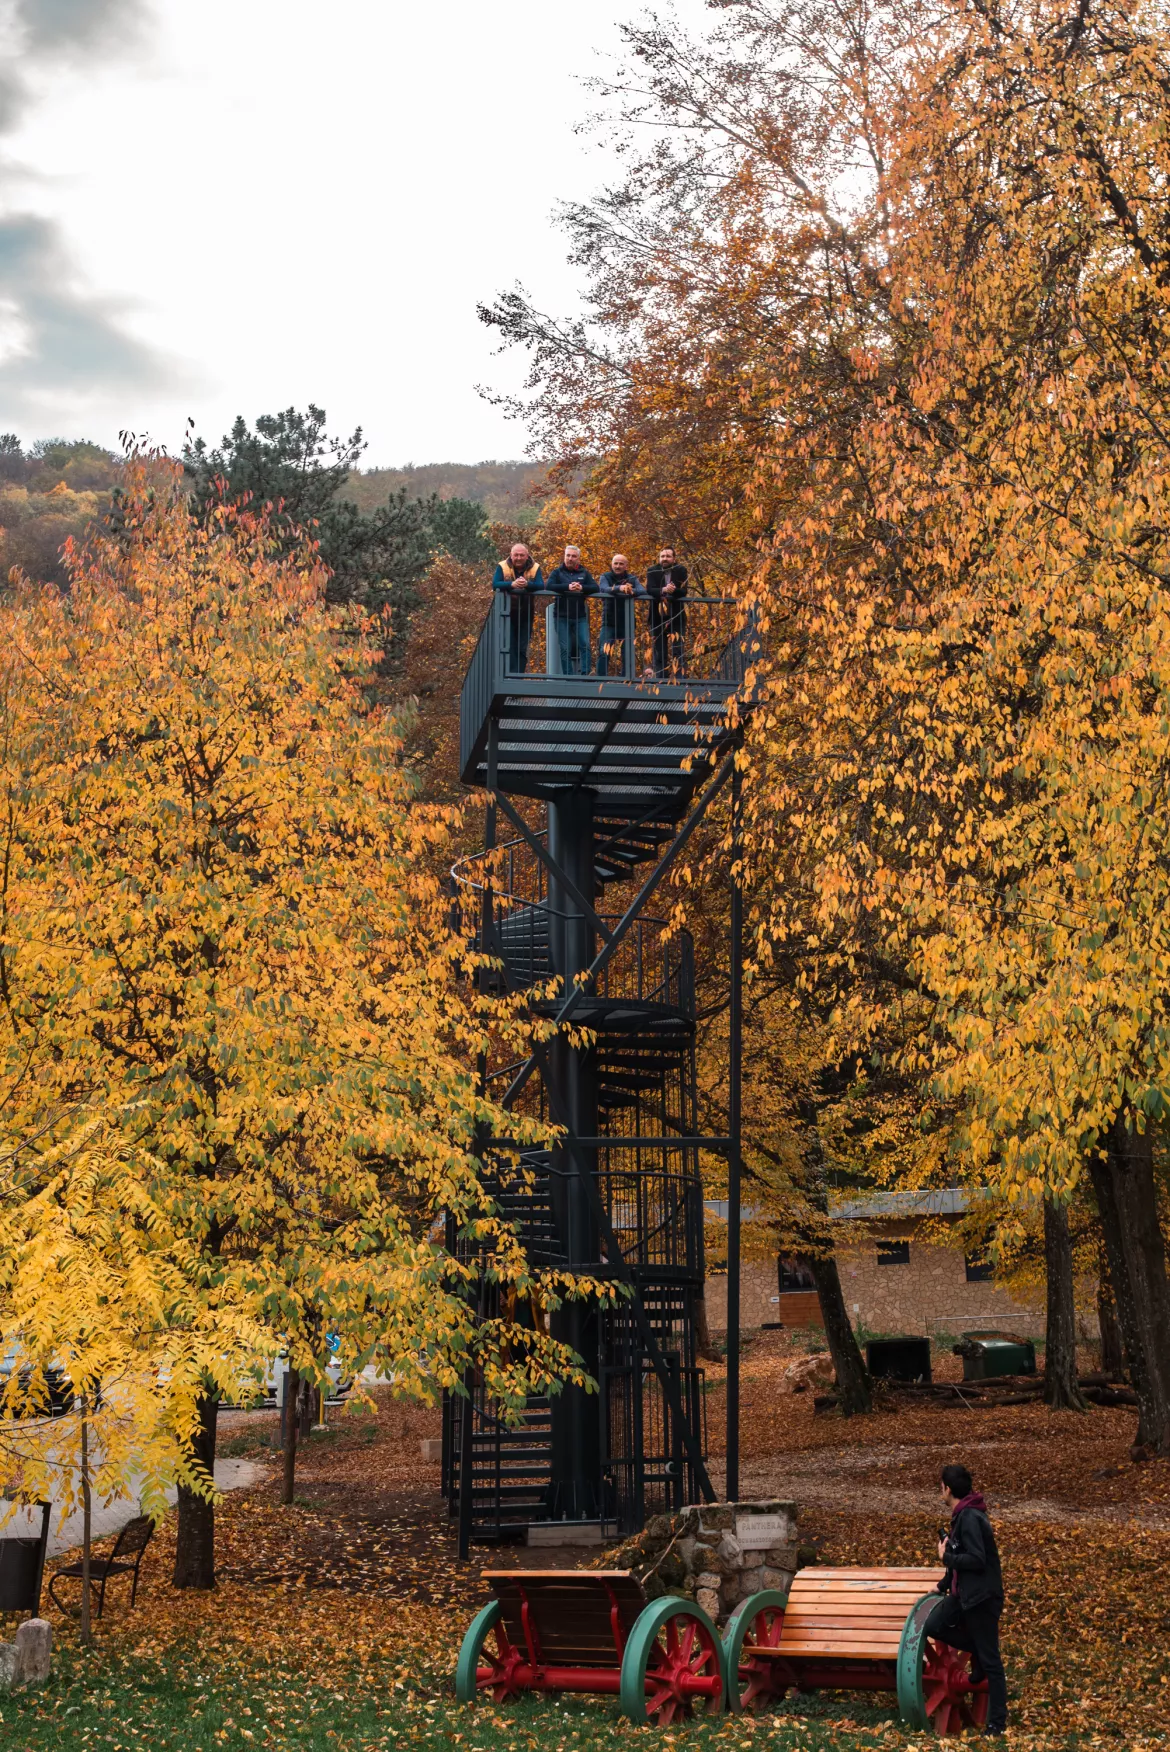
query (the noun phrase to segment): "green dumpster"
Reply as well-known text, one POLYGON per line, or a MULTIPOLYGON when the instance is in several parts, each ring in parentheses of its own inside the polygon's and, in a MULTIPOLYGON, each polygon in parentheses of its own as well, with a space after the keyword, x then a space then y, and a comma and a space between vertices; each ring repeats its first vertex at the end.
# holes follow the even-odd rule
POLYGON ((965 1381, 983 1380, 999 1376, 1036 1375, 1035 1345, 1031 1340, 984 1336, 976 1331, 963 1334, 962 1342, 954 1347, 955 1353, 963 1358, 965 1381))

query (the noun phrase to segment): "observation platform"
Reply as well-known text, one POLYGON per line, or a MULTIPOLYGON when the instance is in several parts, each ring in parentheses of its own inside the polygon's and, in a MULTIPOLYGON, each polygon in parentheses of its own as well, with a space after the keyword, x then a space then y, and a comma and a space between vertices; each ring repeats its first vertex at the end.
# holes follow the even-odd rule
MULTIPOLYGON (((598 819, 633 820, 650 813, 676 820, 734 735, 730 705, 743 692, 757 641, 731 598, 687 596, 669 637, 655 599, 643 597, 617 602, 622 641, 608 653, 609 675, 562 675, 552 596, 532 593, 532 637, 526 670, 510 667, 510 610, 517 599, 495 592, 464 682, 461 698, 460 777, 468 786, 489 787, 490 727, 496 726, 495 788, 505 793, 552 801, 564 791, 586 788, 595 793, 598 819)), ((591 664, 596 671, 606 597, 588 597, 591 664)))

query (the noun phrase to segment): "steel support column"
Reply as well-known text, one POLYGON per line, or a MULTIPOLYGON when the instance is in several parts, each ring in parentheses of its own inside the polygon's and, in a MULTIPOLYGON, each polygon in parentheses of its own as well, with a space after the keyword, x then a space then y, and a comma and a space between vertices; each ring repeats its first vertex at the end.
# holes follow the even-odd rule
POLYGON ((742 1063, 742 993, 743 947, 742 884, 739 867, 741 778, 737 767, 732 779, 732 838, 731 871, 729 1063, 729 1123, 727 1255, 726 1500, 738 1501, 739 1489, 741 1279, 742 1063))
MULTIPOLYGON (((589 969, 597 948, 591 905, 594 885, 593 842, 593 795, 573 790, 548 806, 549 934, 552 966, 565 995, 573 989, 575 979, 589 969)), ((567 1384, 552 1402, 553 1481, 549 1509, 553 1518, 596 1519, 603 1513, 599 1495, 601 1459, 596 1399, 579 1387, 567 1384)), ((588 1273, 602 1257, 592 1190, 597 1165, 596 1150, 573 1150, 559 1144, 552 1152, 553 1209, 570 1268, 588 1273)), ((595 1049, 573 1045, 562 1032, 549 1043, 547 1070, 549 1100, 563 1111, 572 1132, 593 1135, 599 1130, 595 1049)), ((594 1380, 599 1374, 599 1320, 595 1303, 567 1299, 552 1317, 553 1334, 573 1348, 594 1380)))

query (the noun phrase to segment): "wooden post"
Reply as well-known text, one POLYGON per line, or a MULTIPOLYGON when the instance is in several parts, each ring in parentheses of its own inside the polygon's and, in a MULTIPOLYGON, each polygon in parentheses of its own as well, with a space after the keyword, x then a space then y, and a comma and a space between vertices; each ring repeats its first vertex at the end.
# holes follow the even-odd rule
POLYGON ((89 1475, 88 1429, 88 1409, 87 1396, 83 1393, 79 1395, 80 1413, 80 1460, 83 1518, 80 1639, 84 1645, 92 1644, 91 1589, 92 1504, 89 1475))
POLYGON ((460 1409, 458 1535, 458 1557, 465 1561, 470 1550, 473 1508, 472 1494, 473 1484, 473 1442, 474 1414, 473 1410, 474 1370, 467 1369, 464 1379, 465 1394, 460 1409))

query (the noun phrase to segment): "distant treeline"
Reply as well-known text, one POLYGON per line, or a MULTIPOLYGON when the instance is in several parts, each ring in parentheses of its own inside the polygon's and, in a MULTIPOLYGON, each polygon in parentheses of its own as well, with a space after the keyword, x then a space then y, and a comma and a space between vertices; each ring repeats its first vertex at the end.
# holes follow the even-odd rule
MULTIPOLYGON (((292 408, 258 418, 252 428, 241 416, 217 445, 194 437, 181 453, 195 504, 211 505, 226 490, 229 497, 278 504, 287 527, 309 529, 332 573, 329 592, 334 601, 359 600, 374 608, 393 605, 400 636, 417 601, 417 587, 439 553, 465 564, 485 568, 494 563, 500 532, 489 525, 529 526, 536 521, 537 505, 528 495, 545 471, 535 463, 438 464, 363 471, 359 465, 365 445, 360 428, 347 438, 328 434, 325 411, 311 404, 305 413, 292 408)), ((67 571, 60 555, 67 538, 82 539, 90 522, 103 516, 118 488, 123 459, 86 441, 44 440, 25 450, 15 434, 0 435, 0 581, 15 567, 38 581, 64 583, 67 571)))
POLYGON ((547 474, 547 465, 541 463, 484 461, 477 464, 440 463, 358 471, 351 474, 344 491, 362 510, 370 510, 390 494, 400 492, 423 499, 436 495, 443 500, 455 498, 481 503, 492 521, 531 527, 538 521, 540 489, 547 474))
POLYGON ((85 441, 46 440, 34 444, 25 452, 15 434, 0 434, 0 582, 15 566, 32 578, 46 582, 63 582, 66 575, 60 552, 68 538, 81 539, 89 523, 103 511, 120 476, 121 460, 99 446, 85 441))

